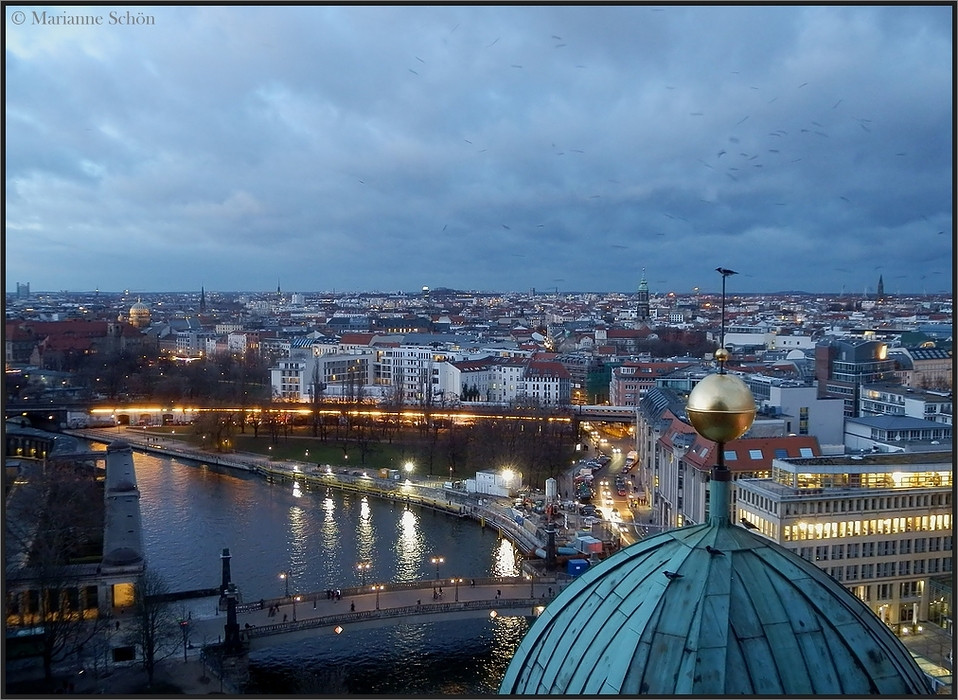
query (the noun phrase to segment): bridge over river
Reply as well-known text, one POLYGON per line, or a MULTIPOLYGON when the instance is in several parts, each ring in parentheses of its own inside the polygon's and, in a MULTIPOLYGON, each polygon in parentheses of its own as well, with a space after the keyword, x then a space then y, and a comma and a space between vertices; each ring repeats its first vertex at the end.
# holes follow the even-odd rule
MULTIPOLYGON (((237 619, 245 650, 253 651, 277 644, 284 644, 313 636, 347 634, 353 630, 437 619, 448 620, 504 615, 536 617, 559 591, 559 585, 553 579, 505 578, 457 579, 447 578, 409 583, 375 584, 342 590, 340 599, 328 598, 326 592, 297 593, 281 598, 246 603, 237 606, 237 619)), ((215 616, 193 619, 188 630, 192 643, 214 644, 225 637, 226 613, 219 610, 215 616)))

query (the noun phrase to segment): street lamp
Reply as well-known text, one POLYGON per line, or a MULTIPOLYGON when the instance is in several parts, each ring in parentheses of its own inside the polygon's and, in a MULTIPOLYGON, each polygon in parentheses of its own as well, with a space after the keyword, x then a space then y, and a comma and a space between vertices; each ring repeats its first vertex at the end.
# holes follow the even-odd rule
POLYGON ((188 661, 187 655, 187 651, 189 628, 189 623, 188 619, 180 619, 179 622, 180 627, 183 638, 183 642, 184 664, 188 661))
POLYGON ((357 565, 357 569, 360 573, 361 577, 361 585, 365 587, 366 573, 371 567, 371 562, 362 562, 357 565))
POLYGON ((414 464, 410 461, 408 461, 404 464, 404 468, 407 474, 407 475, 412 473, 414 468, 414 464))
POLYGON ((376 594, 375 609, 378 610, 380 609, 380 592, 385 587, 382 585, 373 585, 372 588, 376 594))
POLYGON ((284 580, 285 588, 285 597, 290 597, 289 586, 289 581, 290 575, 289 571, 281 571, 279 577, 284 580))
POLYGON ((438 581, 439 578, 439 565, 445 562, 443 557, 437 557, 435 556, 431 558, 431 563, 435 564, 436 572, 435 576, 438 581))
POLYGON ((455 601, 458 603, 459 599, 458 595, 459 583, 463 582, 461 578, 456 578, 452 580, 455 585, 455 601))
POLYGON ((301 601, 301 596, 295 596, 293 599, 293 622, 297 622, 297 602, 301 601))

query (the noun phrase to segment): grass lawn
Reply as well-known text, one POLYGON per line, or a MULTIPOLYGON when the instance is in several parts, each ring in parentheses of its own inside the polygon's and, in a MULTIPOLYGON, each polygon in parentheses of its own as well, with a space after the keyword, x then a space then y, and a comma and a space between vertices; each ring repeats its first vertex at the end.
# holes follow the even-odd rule
POLYGON ((359 451, 355 446, 349 446, 348 458, 344 458, 344 453, 341 445, 325 444, 318 439, 310 437, 300 437, 280 438, 277 444, 270 449, 271 443, 269 437, 261 435, 257 439, 248 434, 234 436, 236 450, 267 455, 274 459, 306 462, 314 464, 329 464, 335 466, 352 466, 375 469, 383 468, 400 469, 411 457, 408 448, 402 444, 372 443, 367 453, 365 462, 361 462, 359 451))
MULTIPOLYGON (((236 451, 260 454, 278 460, 296 461, 314 464, 328 464, 338 467, 354 466, 358 468, 375 469, 385 468, 402 469, 408 461, 415 462, 414 453, 409 444, 398 441, 391 443, 371 443, 364 462, 360 461, 360 454, 356 445, 349 445, 348 458, 344 458, 344 453, 341 444, 325 443, 309 435, 309 429, 300 429, 288 438, 280 437, 277 444, 273 446, 268 435, 262 432, 255 438, 251 430, 234 435, 233 442, 236 451)), ((183 441, 197 448, 203 447, 203 441, 199 435, 194 434, 192 426, 157 426, 146 429, 149 434, 183 441)))

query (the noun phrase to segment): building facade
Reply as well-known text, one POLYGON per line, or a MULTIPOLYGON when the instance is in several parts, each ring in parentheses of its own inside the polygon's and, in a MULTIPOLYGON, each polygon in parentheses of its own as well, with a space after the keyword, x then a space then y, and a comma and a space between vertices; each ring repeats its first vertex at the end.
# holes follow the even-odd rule
POLYGON ((902 385, 863 385, 859 399, 859 416, 895 415, 904 416, 943 423, 948 425, 952 425, 953 401, 951 392, 925 391, 902 385))
POLYGON ((774 459, 770 477, 739 480, 736 519, 746 519, 764 536, 815 563, 849 588, 885 622, 895 627, 929 619, 929 579, 952 573, 953 456, 951 452, 831 456, 807 459, 774 459))
POLYGON ((815 347, 815 371, 819 398, 829 397, 840 398, 845 402, 845 417, 858 416, 861 385, 890 381, 893 377, 896 365, 895 360, 888 358, 888 347, 884 342, 866 339, 833 340, 815 347))

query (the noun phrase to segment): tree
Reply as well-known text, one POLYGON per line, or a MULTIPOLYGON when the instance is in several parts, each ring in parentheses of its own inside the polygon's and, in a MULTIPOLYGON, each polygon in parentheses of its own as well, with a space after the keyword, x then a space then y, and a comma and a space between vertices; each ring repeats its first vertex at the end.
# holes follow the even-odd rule
POLYGON ((153 570, 146 569, 136 582, 135 599, 131 628, 127 635, 127 640, 141 649, 143 666, 148 675, 148 683, 152 685, 157 664, 177 651, 180 632, 180 622, 168 603, 164 599, 169 592, 168 584, 159 573, 153 570))
POLYGON ((80 652, 106 625, 86 596, 79 565, 102 554, 103 500, 102 484, 96 481, 91 467, 70 462, 52 462, 45 463, 27 463, 27 472, 7 497, 5 537, 8 552, 19 552, 15 559, 21 564, 7 569, 8 606, 11 600, 10 591, 27 590, 27 604, 17 606, 15 622, 8 614, 8 625, 42 626, 41 653, 45 678, 52 684, 54 664, 80 652))
POLYGON ((318 437, 321 419, 320 408, 322 404, 323 393, 327 385, 322 380, 322 376, 320 370, 320 363, 314 359, 312 373, 309 388, 309 394, 311 406, 312 430, 313 437, 318 437))

